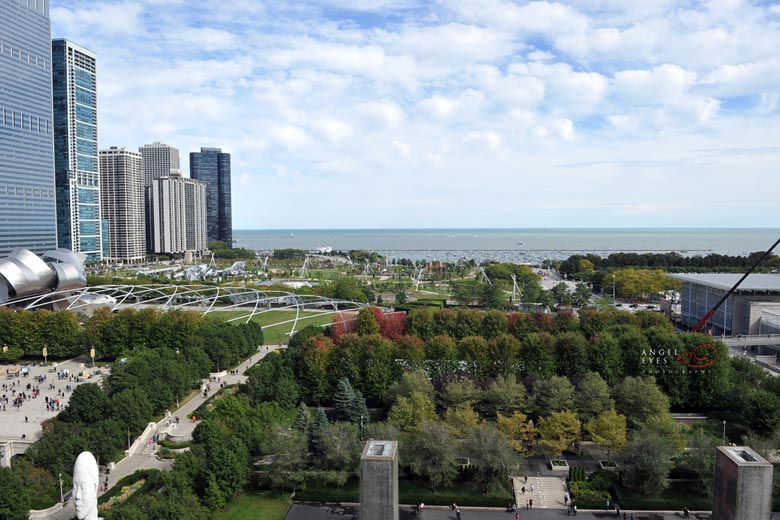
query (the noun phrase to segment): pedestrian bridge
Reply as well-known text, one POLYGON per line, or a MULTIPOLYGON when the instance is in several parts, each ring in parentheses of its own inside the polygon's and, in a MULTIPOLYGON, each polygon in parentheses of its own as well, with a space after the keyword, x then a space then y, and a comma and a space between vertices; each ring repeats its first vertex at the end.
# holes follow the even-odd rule
POLYGON ((747 335, 725 336, 714 336, 713 339, 718 339, 730 347, 744 347, 768 345, 780 345, 780 334, 761 334, 759 335, 747 335))
POLYGON ((0 439, 0 467, 10 467, 12 458, 25 452, 36 440, 4 440, 0 439))

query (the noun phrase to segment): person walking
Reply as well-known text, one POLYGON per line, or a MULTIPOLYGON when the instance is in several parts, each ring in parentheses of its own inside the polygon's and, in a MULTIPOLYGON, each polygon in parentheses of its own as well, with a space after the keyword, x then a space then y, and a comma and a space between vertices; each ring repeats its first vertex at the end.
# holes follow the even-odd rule
POLYGON ((610 508, 610 503, 609 499, 606 499, 605 507, 606 508, 604 509, 608 511, 610 508))
POLYGON ((533 493, 534 493, 534 484, 532 483, 530 487, 530 492, 533 493))
POLYGON ((564 505, 566 506, 569 498, 567 493, 565 493, 563 498, 564 500, 564 505))
POLYGON ((532 509, 533 505, 533 499, 530 499, 529 502, 529 509, 532 509))
POLYGON ((524 486, 521 488, 522 494, 525 494, 526 490, 525 486, 524 486))
POLYGON ((457 509, 456 512, 456 518, 457 520, 461 520, 461 513, 460 509, 457 509))
POLYGON ((690 518, 690 512, 688 508, 687 507, 683 507, 683 518, 690 518))
MULTIPOLYGON (((576 516, 577 514, 577 507, 575 503, 572 507, 573 511, 573 516, 576 516)), ((633 518, 631 519, 633 520, 633 518)))

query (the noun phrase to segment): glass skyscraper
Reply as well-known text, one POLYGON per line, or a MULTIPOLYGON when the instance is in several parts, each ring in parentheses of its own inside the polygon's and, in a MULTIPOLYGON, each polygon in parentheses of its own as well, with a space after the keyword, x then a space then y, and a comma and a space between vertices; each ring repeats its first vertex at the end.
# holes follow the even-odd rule
POLYGON ((232 247, 231 179, 230 154, 222 152, 220 148, 201 148, 200 152, 190 152, 190 178, 206 183, 207 225, 207 238, 209 242, 218 240, 224 242, 228 247, 232 247))
POLYGON ((5 255, 18 246, 40 253, 57 247, 55 209, 51 73, 51 41, 48 0, 0 0, 0 255, 5 255))
POLYGON ((57 233, 59 246, 86 254, 88 261, 101 261, 103 247, 100 202, 100 184, 97 136, 96 63, 96 57, 94 53, 67 40, 59 39, 52 42, 52 67, 55 174, 57 213, 57 233))

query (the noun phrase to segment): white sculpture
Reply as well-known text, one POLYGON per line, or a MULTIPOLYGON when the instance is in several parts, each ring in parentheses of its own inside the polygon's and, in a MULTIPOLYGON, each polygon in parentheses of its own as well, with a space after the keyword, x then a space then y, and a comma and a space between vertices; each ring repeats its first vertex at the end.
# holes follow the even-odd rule
POLYGON ((98 520, 97 496, 99 483, 99 474, 98 465, 93 455, 89 452, 84 451, 78 456, 74 465, 72 496, 76 513, 76 517, 80 520, 98 520))

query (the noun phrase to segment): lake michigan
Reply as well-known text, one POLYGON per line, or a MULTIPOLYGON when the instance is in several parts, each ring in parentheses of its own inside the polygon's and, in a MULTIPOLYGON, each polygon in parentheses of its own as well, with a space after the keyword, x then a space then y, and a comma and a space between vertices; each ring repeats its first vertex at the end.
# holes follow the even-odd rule
POLYGON ((546 258, 560 260, 578 253, 591 253, 606 256, 614 252, 668 252, 675 251, 687 256, 715 253, 730 255, 743 255, 768 249, 780 236, 780 228, 636 228, 593 228, 497 229, 340 229, 234 230, 234 246, 263 251, 285 248, 312 250, 326 246, 340 251, 359 250, 375 251, 391 259, 455 261, 461 259, 490 260, 537 263, 546 258))

